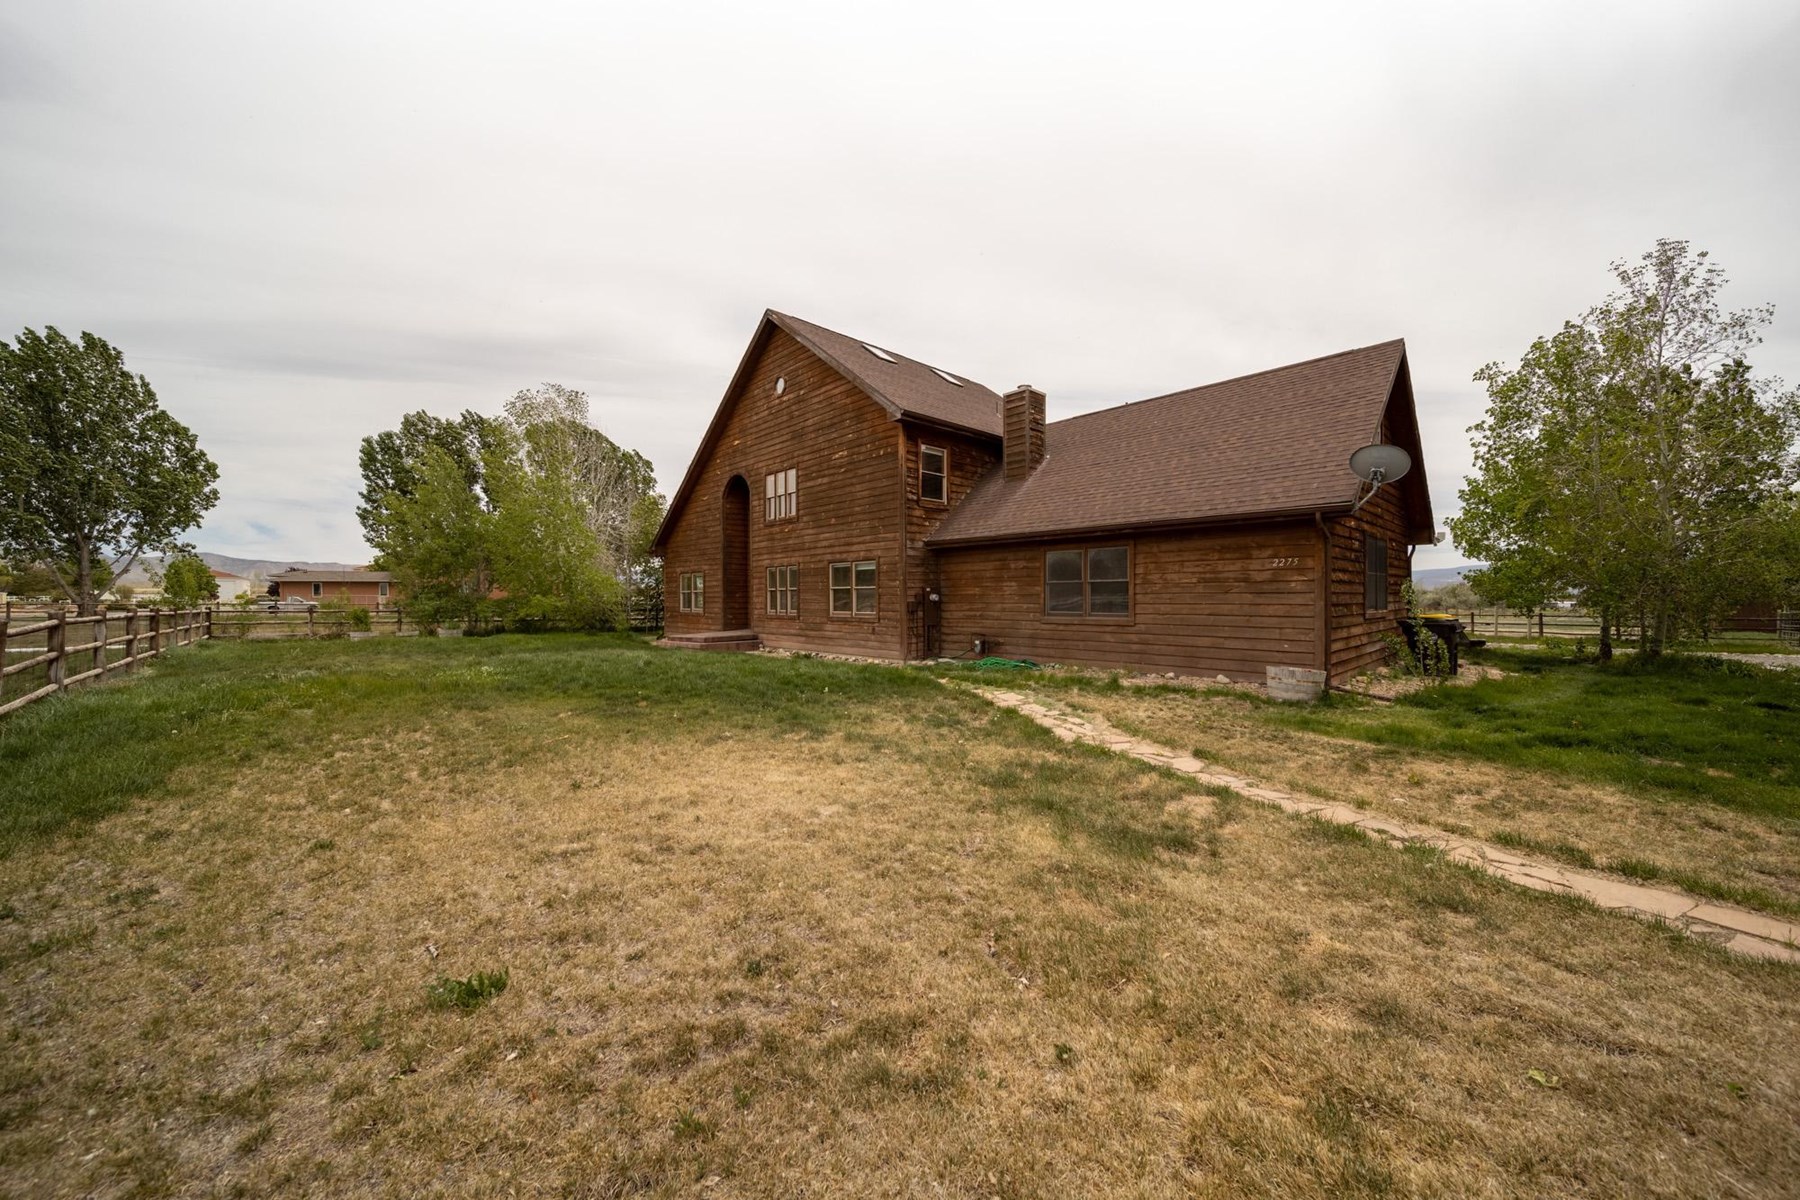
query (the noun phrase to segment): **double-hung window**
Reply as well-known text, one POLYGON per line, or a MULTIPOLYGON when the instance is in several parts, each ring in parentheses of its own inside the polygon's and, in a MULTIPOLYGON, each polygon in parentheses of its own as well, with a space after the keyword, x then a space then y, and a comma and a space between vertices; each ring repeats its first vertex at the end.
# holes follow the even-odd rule
POLYGON ((871 616, 877 613, 877 563, 873 561, 839 562, 830 565, 831 614, 838 616, 871 616))
POLYGON ((797 468, 788 468, 765 476, 765 520, 772 521, 794 517, 797 511, 797 468))
POLYGON ((776 615, 796 615, 798 611, 798 567, 793 565, 766 568, 766 581, 767 612, 776 615))
POLYGON ((1044 608, 1045 614, 1063 616, 1128 616, 1130 611, 1130 573, 1129 550, 1125 545, 1045 552, 1044 608))
POLYGON ((919 495, 922 502, 942 504, 947 502, 948 452, 943 449, 921 444, 919 455, 919 495))
POLYGON ((704 612, 704 573, 683 573, 680 577, 679 602, 679 612, 704 612))
POLYGON ((316 598, 322 596, 322 584, 318 582, 314 582, 311 586, 312 596, 316 598))
POLYGON ((1385 539, 1370 536, 1365 541, 1365 609, 1371 612, 1385 612, 1390 608, 1388 569, 1388 545, 1385 539))

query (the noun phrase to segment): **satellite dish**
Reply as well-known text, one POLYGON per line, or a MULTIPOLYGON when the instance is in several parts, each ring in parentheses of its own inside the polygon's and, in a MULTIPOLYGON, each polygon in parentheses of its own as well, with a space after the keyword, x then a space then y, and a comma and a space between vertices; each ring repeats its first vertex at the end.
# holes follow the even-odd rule
POLYGON ((1356 512, 1386 483, 1395 481, 1406 475, 1412 464, 1410 455, 1403 448, 1389 444, 1372 444, 1361 447, 1352 454, 1349 461, 1350 470, 1361 480, 1371 486, 1368 494, 1360 498, 1351 511, 1356 512))
POLYGON ((1412 464, 1410 455, 1401 447, 1388 444, 1374 444, 1361 447, 1352 454, 1349 461, 1350 469, 1359 479, 1376 486, 1402 478, 1410 469, 1412 464))

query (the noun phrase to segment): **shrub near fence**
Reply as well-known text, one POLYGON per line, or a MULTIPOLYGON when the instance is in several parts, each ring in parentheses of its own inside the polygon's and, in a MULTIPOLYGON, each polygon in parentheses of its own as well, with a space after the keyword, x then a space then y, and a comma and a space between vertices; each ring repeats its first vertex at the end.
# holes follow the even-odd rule
POLYGON ((40 610, 23 615, 9 606, 0 618, 0 717, 78 684, 99 680, 116 670, 128 670, 174 646, 188 645, 211 636, 209 610, 129 610, 83 617, 61 610, 40 610))

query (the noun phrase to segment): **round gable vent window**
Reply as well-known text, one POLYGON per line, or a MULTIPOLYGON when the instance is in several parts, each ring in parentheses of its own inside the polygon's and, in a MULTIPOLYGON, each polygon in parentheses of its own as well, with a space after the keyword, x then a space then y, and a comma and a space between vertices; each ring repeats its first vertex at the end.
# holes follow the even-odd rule
POLYGON ((785 377, 778 377, 774 385, 774 393, 779 396, 784 393, 786 385, 785 381, 785 377))

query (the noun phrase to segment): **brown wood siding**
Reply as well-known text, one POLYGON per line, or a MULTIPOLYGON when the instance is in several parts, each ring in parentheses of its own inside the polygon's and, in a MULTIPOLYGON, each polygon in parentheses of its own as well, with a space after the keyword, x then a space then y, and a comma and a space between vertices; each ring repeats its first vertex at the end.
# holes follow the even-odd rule
POLYGON ((999 466, 1001 451, 999 441, 943 432, 907 422, 902 429, 904 463, 903 478, 906 529, 904 582, 909 606, 908 658, 924 657, 924 609, 920 593, 938 583, 937 557, 923 545, 924 540, 965 497, 986 472, 999 466), (923 502, 920 498, 919 456, 921 444, 944 449, 949 456, 945 504, 923 502))
POLYGON ((734 474, 741 474, 750 488, 749 623, 767 646, 892 658, 903 655, 906 618, 902 574, 903 511, 897 478, 900 454, 896 425, 877 403, 784 332, 776 330, 736 392, 723 400, 728 412, 725 425, 667 539, 664 556, 667 631, 674 634, 724 629, 723 489, 734 474), (829 563, 872 560, 878 563, 878 614, 874 617, 832 617, 829 612, 829 563), (794 616, 768 614, 763 591, 766 567, 799 566, 799 613, 794 616), (798 471, 795 517, 770 523, 764 517, 764 476, 791 467, 798 471), (695 571, 706 574, 704 614, 677 612, 679 575, 695 571), (774 395, 775 379, 786 378, 783 394, 774 395))
MULTIPOLYGON (((1356 513, 1327 520, 1332 550, 1330 584, 1330 676, 1334 683, 1382 666, 1389 651, 1383 635, 1397 635, 1404 608, 1402 585, 1411 578, 1409 544, 1400 488, 1387 485, 1356 513), (1370 535, 1386 538, 1388 545, 1388 609, 1379 613, 1365 610, 1365 543, 1370 535)), ((1384 423, 1383 440, 1391 435, 1384 423)))
POLYGON ((939 550, 937 554, 943 591, 944 649, 951 656, 967 653, 976 634, 990 638, 991 652, 1044 662, 1262 680, 1267 665, 1318 666, 1318 607, 1321 542, 1315 525, 1287 524, 1049 543, 939 550), (1048 549, 1123 544, 1131 546, 1131 617, 1053 617, 1043 614, 1044 554, 1048 549))

